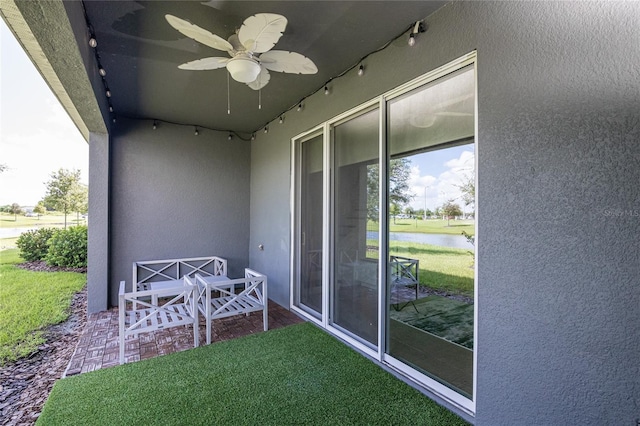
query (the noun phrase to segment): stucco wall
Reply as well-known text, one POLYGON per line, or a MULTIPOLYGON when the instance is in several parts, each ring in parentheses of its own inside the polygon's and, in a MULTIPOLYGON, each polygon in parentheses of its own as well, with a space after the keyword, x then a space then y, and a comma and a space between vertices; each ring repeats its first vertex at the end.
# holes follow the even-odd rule
POLYGON ((105 134, 91 133, 89 143, 89 184, 88 211, 91 223, 88 233, 87 306, 88 313, 99 312, 108 308, 109 246, 109 137, 105 134))
POLYGON ((448 4, 427 19, 428 32, 419 36, 413 49, 399 41, 365 61, 366 75, 358 77, 352 72, 332 83, 329 97, 319 92, 306 101, 304 111, 287 113, 283 124, 272 123, 268 134, 259 133, 251 148, 251 265, 270 276, 270 296, 280 303, 289 303, 290 138, 375 96, 477 48, 478 56, 478 283, 478 351, 476 423, 483 425, 528 424, 634 424, 640 416, 640 289, 638 285, 640 242, 640 83, 640 3, 525 2, 472 2, 448 4), (264 244, 265 251, 257 251, 257 244, 264 244))
POLYGON ((112 129, 111 230, 111 262, 110 302, 117 302, 118 281, 125 280, 130 289, 132 277, 132 261, 143 260, 194 257, 217 255, 228 259, 229 275, 233 277, 243 276, 244 268, 248 266, 250 144, 236 138, 231 141, 227 141, 228 134, 201 129, 196 137, 193 127, 160 123, 155 131, 151 121, 119 119, 112 129))

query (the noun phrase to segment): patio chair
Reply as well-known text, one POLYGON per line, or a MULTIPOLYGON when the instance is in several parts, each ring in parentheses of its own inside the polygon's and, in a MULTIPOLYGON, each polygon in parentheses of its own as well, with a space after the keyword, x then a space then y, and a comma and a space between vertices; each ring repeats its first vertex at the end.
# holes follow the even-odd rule
POLYGON ((414 301, 418 299, 419 285, 419 260, 415 259, 398 256, 390 256, 391 274, 391 294, 396 293, 396 303, 393 303, 393 306, 396 311, 400 311, 409 304, 412 304, 417 311, 414 301), (398 292, 402 287, 410 287, 415 286, 415 298, 401 304, 398 292))
POLYGON ((124 280, 120 282, 119 295, 119 356, 120 364, 125 363, 125 343, 126 337, 132 335, 136 336, 140 333, 150 332, 180 326, 193 325, 194 348, 199 345, 197 294, 197 288, 191 282, 184 280, 179 282, 175 287, 126 293, 124 280), (164 302, 160 305, 156 302, 162 298, 164 302), (127 308, 132 305, 132 309, 127 308))
MULTIPOLYGON (((243 314, 248 315, 252 312, 263 310, 263 321, 264 331, 268 331, 268 310, 267 287, 267 276, 245 267, 245 277, 237 279, 221 279, 221 277, 204 277, 198 274, 195 275, 195 280, 198 290, 198 310, 205 316, 206 326, 207 344, 211 343, 212 320, 243 314), (243 290, 236 295, 235 290, 236 285, 243 285, 243 290)), ((185 277, 185 282, 193 282, 189 277, 185 277)))

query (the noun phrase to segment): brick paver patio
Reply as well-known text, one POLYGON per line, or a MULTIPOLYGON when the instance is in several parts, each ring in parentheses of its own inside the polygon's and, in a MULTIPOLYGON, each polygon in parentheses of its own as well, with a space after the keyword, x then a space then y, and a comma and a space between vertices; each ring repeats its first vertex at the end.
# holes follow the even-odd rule
MULTIPOLYGON (((118 308, 89 315, 85 328, 79 340, 75 351, 63 376, 69 376, 109 367, 119 365, 118 318, 118 308)), ((175 327, 170 329, 141 334, 137 337, 130 336, 126 341, 125 352, 126 361, 130 362, 181 351, 193 348, 193 332, 191 327, 175 327)), ((212 324, 212 344, 218 342, 259 332, 263 332, 262 312, 254 312, 248 316, 240 315, 219 320, 214 320, 212 324)), ((269 301, 268 314, 270 330, 302 322, 301 318, 274 302, 269 301)), ((201 317, 199 330, 200 334, 200 346, 204 345, 206 341, 204 318, 201 317)))

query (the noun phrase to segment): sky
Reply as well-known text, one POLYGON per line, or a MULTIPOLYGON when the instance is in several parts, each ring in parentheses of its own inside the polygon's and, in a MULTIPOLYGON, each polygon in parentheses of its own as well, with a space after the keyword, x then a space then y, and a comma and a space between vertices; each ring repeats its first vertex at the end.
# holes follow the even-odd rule
POLYGON ((0 174, 0 206, 15 203, 24 207, 33 206, 44 197, 46 190, 45 182, 49 180, 51 174, 61 168, 72 170, 77 169, 81 171, 81 181, 88 185, 88 144, 51 91, 2 19, 0 19, 0 164, 8 165, 8 169, 0 174))
POLYGON ((464 213, 472 213, 472 207, 465 207, 459 187, 469 178, 475 176, 475 156, 473 144, 454 147, 428 152, 408 157, 411 161, 411 172, 409 180, 409 187, 413 198, 409 205, 415 210, 424 209, 426 199, 426 208, 432 211, 451 199, 462 208, 464 213))

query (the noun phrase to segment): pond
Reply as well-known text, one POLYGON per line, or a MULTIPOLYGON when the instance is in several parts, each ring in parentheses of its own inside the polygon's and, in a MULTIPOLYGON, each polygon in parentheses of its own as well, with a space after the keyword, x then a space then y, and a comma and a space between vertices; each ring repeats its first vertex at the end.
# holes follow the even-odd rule
MULTIPOLYGON (((390 232, 390 241, 398 241, 428 244, 453 248, 467 249, 473 251, 474 247, 463 235, 437 234, 394 232, 390 232)), ((378 239, 378 232, 374 231, 367 231, 367 239, 378 239)))

